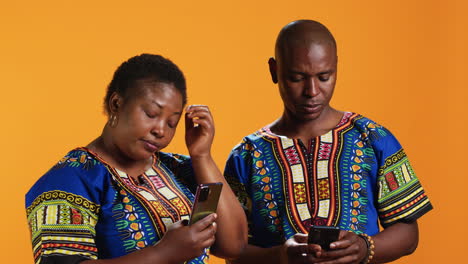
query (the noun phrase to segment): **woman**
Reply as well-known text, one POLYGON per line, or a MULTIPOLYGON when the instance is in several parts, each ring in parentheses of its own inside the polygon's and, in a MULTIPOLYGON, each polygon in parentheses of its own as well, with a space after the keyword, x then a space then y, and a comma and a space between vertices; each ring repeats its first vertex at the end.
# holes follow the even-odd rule
POLYGON ((188 106, 185 114, 186 132, 186 142, 190 157, 161 152, 171 141, 187 100, 185 80, 182 72, 170 61, 158 55, 143 54, 127 60, 118 68, 108 88, 104 104, 109 118, 101 135, 87 146, 72 150, 63 158, 33 186, 26 196, 28 221, 31 232, 35 263, 179 263, 183 262, 198 263, 207 262, 207 248, 211 246, 212 253, 220 257, 233 258, 239 254, 246 242, 246 224, 239 204, 211 157, 210 150, 214 134, 213 120, 208 107, 199 105, 188 106), (189 227, 186 222, 190 215, 196 184, 223 181, 224 186, 219 202, 217 214, 212 214, 189 227))

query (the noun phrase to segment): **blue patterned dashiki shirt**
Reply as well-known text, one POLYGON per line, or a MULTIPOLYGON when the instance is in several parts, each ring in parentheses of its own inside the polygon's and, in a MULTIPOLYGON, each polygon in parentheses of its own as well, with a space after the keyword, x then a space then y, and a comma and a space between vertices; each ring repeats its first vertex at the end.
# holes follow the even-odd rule
MULTIPOLYGON (((35 263, 76 263, 88 259, 105 259, 119 257, 154 244, 158 242, 171 224, 182 219, 189 219, 194 196, 195 182, 189 157, 160 152, 155 154, 153 166, 135 181, 125 173, 110 166, 95 154, 84 148, 77 148, 66 155, 49 171, 35 183, 26 196, 27 215, 32 241, 35 263)), ((187 263, 207 263, 208 255, 204 254, 187 263)))
POLYGON ((317 137, 304 144, 301 140, 289 138, 272 133, 268 126, 246 137, 233 149, 227 162, 224 174, 245 210, 249 223, 249 244, 264 247, 270 247, 281 244, 296 233, 307 233, 311 225, 333 226, 359 233, 374 235, 379 232, 379 222, 384 228, 398 222, 411 222, 433 209, 400 144, 388 130, 374 122, 358 114, 347 112, 337 126, 326 134, 317 137))

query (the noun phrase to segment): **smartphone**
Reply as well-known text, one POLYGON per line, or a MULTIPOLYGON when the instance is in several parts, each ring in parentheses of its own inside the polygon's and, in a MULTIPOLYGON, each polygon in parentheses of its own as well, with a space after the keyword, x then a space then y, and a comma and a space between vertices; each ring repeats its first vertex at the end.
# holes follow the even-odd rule
POLYGON ((324 226, 311 226, 309 230, 308 239, 308 243, 311 244, 317 244, 321 246, 323 250, 330 250, 330 244, 338 240, 339 236, 340 229, 336 227, 324 226))
POLYGON ((217 207, 223 184, 220 182, 211 183, 199 184, 196 191, 195 200, 193 205, 192 212, 189 223, 191 225, 202 219, 212 213, 216 212, 217 207))

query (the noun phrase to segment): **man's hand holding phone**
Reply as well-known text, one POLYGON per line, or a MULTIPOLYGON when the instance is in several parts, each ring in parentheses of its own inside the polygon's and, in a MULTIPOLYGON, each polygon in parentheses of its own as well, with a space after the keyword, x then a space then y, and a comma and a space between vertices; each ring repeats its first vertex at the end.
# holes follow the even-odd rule
POLYGON ((309 234, 296 234, 285 242, 284 247, 283 246, 285 254, 288 263, 314 263, 327 261, 333 259, 333 256, 328 255, 329 252, 333 252, 333 248, 332 244, 339 240, 340 235, 346 231, 341 231, 337 228, 333 227, 315 226, 311 226, 309 234))
POLYGON ((328 251, 330 250, 330 246, 332 242, 338 241, 339 237, 340 229, 336 227, 322 226, 311 226, 309 230, 308 239, 308 244, 315 244, 320 245, 320 246, 323 250, 328 251))

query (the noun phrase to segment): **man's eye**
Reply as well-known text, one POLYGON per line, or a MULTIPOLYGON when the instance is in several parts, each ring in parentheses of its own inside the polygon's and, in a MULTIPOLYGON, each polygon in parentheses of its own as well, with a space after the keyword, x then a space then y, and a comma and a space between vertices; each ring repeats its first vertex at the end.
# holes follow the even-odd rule
POLYGON ((323 75, 319 75, 319 80, 323 82, 328 81, 330 79, 330 75, 328 74, 321 74, 323 75))
POLYGON ((289 79, 291 82, 299 82, 303 80, 304 79, 303 76, 299 75, 292 75, 294 76, 290 76, 289 79))

